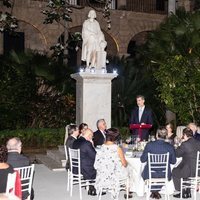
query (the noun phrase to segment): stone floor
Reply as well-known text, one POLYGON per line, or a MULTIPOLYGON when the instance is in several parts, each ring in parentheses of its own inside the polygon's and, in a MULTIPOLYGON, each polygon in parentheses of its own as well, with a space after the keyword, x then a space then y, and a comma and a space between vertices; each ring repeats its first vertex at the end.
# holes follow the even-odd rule
MULTIPOLYGON (((46 167, 45 165, 41 164, 36 164, 35 171, 35 175, 33 185, 35 193, 35 200, 79 200, 79 195, 78 186, 74 186, 74 190, 73 195, 71 198, 68 191, 67 193, 67 175, 66 171, 61 170, 59 171, 53 171, 46 167)), ((82 188, 83 194, 83 200, 97 200, 97 196, 88 196, 85 190, 83 189, 82 188)), ((137 197, 134 193, 132 200, 144 200, 147 198, 143 197, 137 197)), ((102 196, 102 200, 110 200, 110 196, 111 195, 107 194, 104 196, 102 196)), ((119 200, 123 200, 124 199, 123 194, 125 193, 121 192, 120 195, 119 200)), ((174 198, 170 195, 170 200, 179 200, 175 198, 174 198)), ((197 200, 200 199, 200 195, 198 192, 197 200)), ((161 198, 164 199, 164 197, 161 198)))

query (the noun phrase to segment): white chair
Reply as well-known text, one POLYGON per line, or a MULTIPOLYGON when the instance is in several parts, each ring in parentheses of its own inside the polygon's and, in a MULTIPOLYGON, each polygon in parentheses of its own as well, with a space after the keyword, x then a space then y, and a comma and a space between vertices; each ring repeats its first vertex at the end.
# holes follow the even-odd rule
MULTIPOLYGON (((33 164, 29 165, 31 166, 22 167, 13 169, 19 172, 20 176, 22 189, 22 193, 26 191, 30 194, 31 194, 31 191, 33 179, 34 169, 35 165, 33 164)), ((30 198, 30 195, 29 196, 30 198)))
MULTIPOLYGON (((128 199, 129 189, 129 178, 124 178, 126 179, 120 179, 119 182, 119 190, 121 191, 122 190, 126 190, 126 192, 127 198, 125 199, 128 199)), ((106 191, 107 189, 108 188, 104 188, 102 187, 97 195, 98 195, 98 200, 101 200, 102 192, 106 191)))
POLYGON ((165 199, 167 199, 169 200, 169 195, 167 190, 168 174, 169 157, 169 153, 163 154, 152 154, 148 153, 148 157, 149 173, 149 178, 147 181, 147 185, 148 189, 146 197, 147 200, 149 200, 151 191, 157 191, 159 186, 160 190, 164 185, 165 187, 165 199), (164 174, 164 177, 162 178, 154 178, 154 174, 156 174, 159 172, 164 174))
POLYGON ((70 196, 72 196, 73 189, 73 185, 79 184, 79 191, 80 199, 82 199, 82 192, 81 188, 84 187, 88 188, 90 184, 91 185, 94 185, 90 182, 95 180, 85 180, 83 179, 83 175, 81 173, 80 156, 80 149, 74 149, 68 148, 69 152, 70 164, 70 169, 69 173, 70 173, 69 179, 70 191, 70 196), (77 170, 77 174, 73 173, 75 169, 76 172, 77 170))
POLYGON ((188 180, 183 180, 185 179, 181 178, 181 197, 182 199, 182 195, 183 189, 188 189, 186 188, 193 190, 194 197, 192 198, 195 200, 196 200, 197 194, 197 190, 200 183, 200 151, 197 152, 196 168, 195 177, 190 177, 186 179, 188 180))
POLYGON ((6 194, 6 195, 13 194, 14 196, 15 192, 15 188, 16 176, 16 172, 12 173, 9 173, 7 179, 6 194))
MULTIPOLYGON (((67 169, 67 191, 69 191, 70 181, 70 177, 71 173, 70 175, 70 171, 71 170, 67 169)), ((64 143, 64 148, 66 160, 66 163, 69 158, 68 157, 66 145, 64 143)))

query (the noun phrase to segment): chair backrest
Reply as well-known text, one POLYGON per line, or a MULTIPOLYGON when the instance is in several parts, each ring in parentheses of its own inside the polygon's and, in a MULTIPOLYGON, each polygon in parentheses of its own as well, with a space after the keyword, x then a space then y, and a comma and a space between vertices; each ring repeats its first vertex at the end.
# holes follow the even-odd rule
POLYGON ((198 177, 199 176, 200 178, 200 151, 198 151, 197 154, 196 167, 196 171, 195 176, 198 177))
POLYGON ((64 142, 64 146, 65 146, 68 136, 68 124, 65 128, 65 133, 64 142))
POLYGON ((33 164, 32 164, 29 166, 17 168, 14 169, 19 172, 21 180, 22 192, 28 191, 29 193, 30 194, 31 194, 31 190, 33 178, 34 170, 35 165, 33 164))
POLYGON ((9 193, 14 194, 15 194, 15 188, 16 176, 16 172, 12 173, 9 173, 7 179, 6 194, 7 196, 9 193))
POLYGON ((166 178, 167 180, 168 176, 168 171, 169 157, 169 153, 163 154, 154 154, 148 153, 148 157, 149 173, 149 179, 154 178, 166 178))
POLYGON ((81 174, 80 159, 80 149, 74 149, 68 148, 69 152, 70 166, 70 170, 71 172, 77 174, 78 172, 79 176, 81 174))
POLYGON ((68 157, 67 148, 65 144, 64 147, 64 148, 66 160, 70 159, 68 157))

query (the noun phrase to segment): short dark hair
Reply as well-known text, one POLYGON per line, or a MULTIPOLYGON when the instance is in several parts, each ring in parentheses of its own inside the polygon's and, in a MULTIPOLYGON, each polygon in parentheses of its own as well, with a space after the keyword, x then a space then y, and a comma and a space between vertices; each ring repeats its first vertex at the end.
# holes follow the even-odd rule
POLYGON ((166 139, 167 133, 167 129, 164 127, 159 127, 157 130, 157 136, 162 139, 166 139))
POLYGON ((107 128, 106 135, 106 141, 109 141, 114 142, 118 140, 120 136, 119 130, 115 128, 109 128, 108 130, 107 128))
POLYGON ((141 98, 144 100, 145 100, 145 97, 142 95, 138 95, 137 94, 136 99, 141 98))
POLYGON ((7 161, 8 151, 5 145, 1 145, 3 146, 0 146, 0 163, 6 162, 7 161))
POLYGON ((183 136, 186 135, 188 137, 193 137, 193 131, 189 128, 184 128, 183 131, 183 136))
POLYGON ((77 125, 73 124, 71 124, 67 126, 68 128, 68 134, 69 136, 73 134, 73 132, 77 130, 78 126, 77 128, 77 125))
POLYGON ((85 128, 83 127, 87 126, 89 125, 85 123, 81 123, 79 126, 79 131, 81 134, 81 131, 85 128))

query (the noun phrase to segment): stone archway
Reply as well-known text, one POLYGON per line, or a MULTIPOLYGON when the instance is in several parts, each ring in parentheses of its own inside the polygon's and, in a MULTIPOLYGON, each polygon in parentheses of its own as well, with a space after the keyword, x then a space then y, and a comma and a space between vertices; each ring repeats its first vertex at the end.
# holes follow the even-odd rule
POLYGON ((45 53, 49 50, 47 46, 47 42, 45 37, 37 27, 30 23, 23 20, 19 20, 19 26, 18 31, 23 32, 24 32, 25 36, 25 42, 24 40, 25 45, 25 49, 30 49, 28 50, 36 51, 40 53, 45 53))
POLYGON ((132 57, 133 56, 134 58, 135 54, 135 48, 144 44, 145 44, 145 43, 147 40, 147 36, 150 31, 143 31, 139 33, 138 33, 135 35, 134 36, 129 42, 127 49, 127 53, 132 57))

